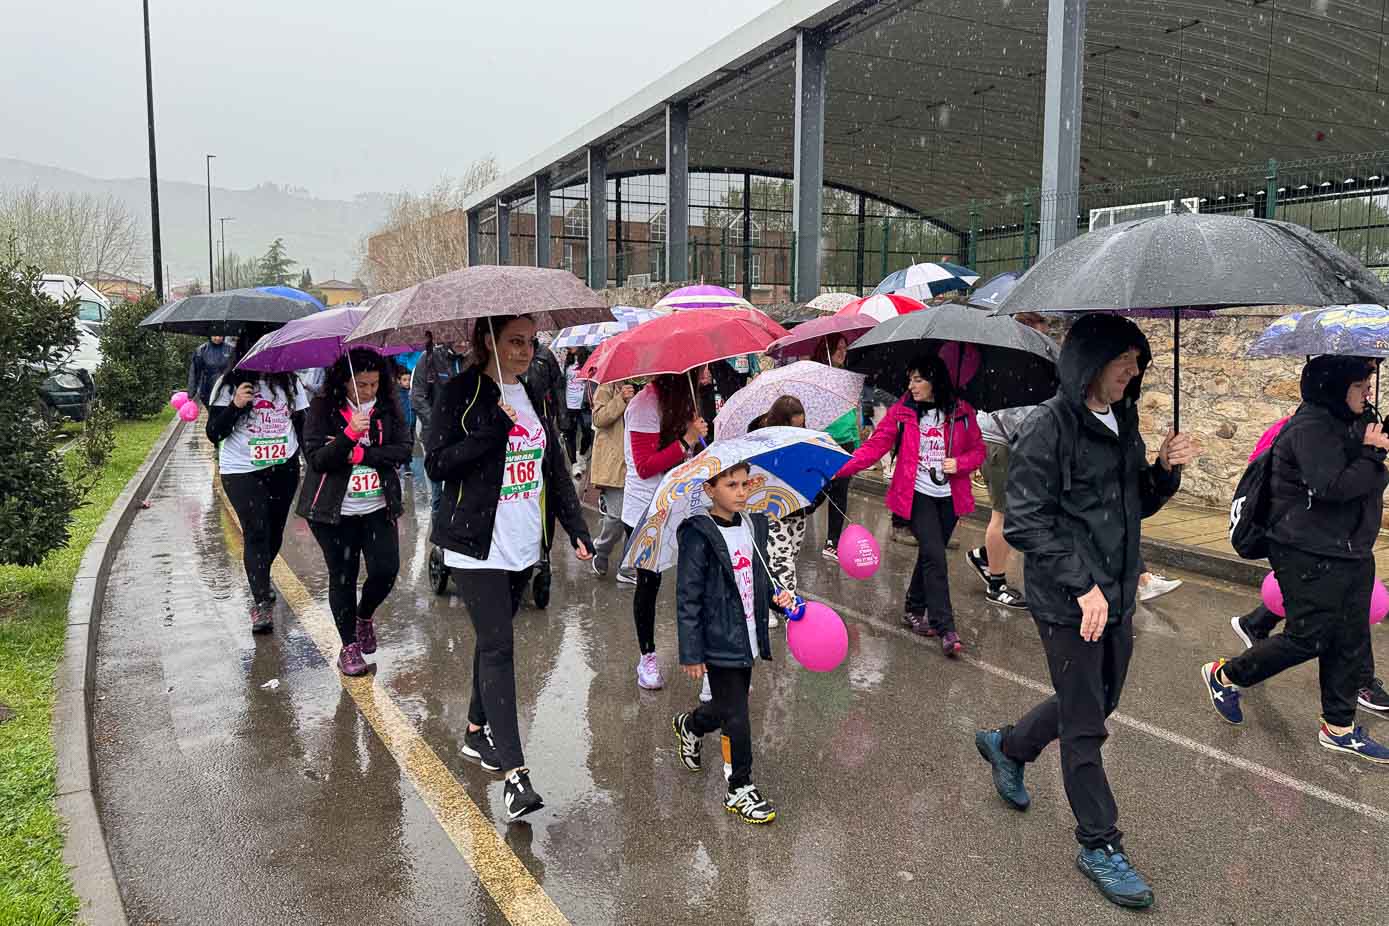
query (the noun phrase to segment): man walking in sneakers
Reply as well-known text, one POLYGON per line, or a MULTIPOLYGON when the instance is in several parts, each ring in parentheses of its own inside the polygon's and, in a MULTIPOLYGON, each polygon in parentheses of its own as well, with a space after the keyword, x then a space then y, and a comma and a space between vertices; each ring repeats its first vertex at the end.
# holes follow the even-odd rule
POLYGON ((1126 908, 1152 905, 1154 892, 1129 861, 1118 825, 1118 810, 1104 770, 1101 749, 1107 737, 1106 718, 1117 708, 1133 647, 1133 615, 1138 591, 1140 520, 1157 512, 1180 485, 1179 467, 1196 458, 1194 447, 1184 435, 1169 435, 1160 448, 1157 465, 1149 465, 1136 412, 1142 375, 1152 356, 1146 338, 1132 321, 1112 315, 1087 315, 1074 324, 1060 352, 1058 393, 1025 420, 1013 445, 1008 476, 1006 540, 1023 554, 1028 603, 1040 633, 1055 694, 1035 707, 1015 725, 976 733, 976 747, 992 768, 994 785, 1005 803, 1024 811, 1030 803, 1022 772, 1053 741, 1059 739, 1063 782, 1077 824, 1075 833, 1081 847, 1075 864, 1109 900, 1126 908))

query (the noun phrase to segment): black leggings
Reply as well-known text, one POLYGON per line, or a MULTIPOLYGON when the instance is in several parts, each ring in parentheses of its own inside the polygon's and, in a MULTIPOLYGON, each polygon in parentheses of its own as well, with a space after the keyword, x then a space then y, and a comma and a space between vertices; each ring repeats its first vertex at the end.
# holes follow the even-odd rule
POLYGON ((468 609, 476 637, 473 660, 472 691, 468 714, 470 724, 481 727, 490 724, 492 738, 505 771, 525 765, 520 737, 516 700, 513 621, 532 570, 509 571, 490 569, 455 569, 451 572, 468 609))
POLYGON ((343 646, 356 642, 356 621, 370 619, 394 586, 399 570, 399 542, 397 528, 385 507, 369 514, 341 517, 338 524, 309 521, 309 526, 323 553, 329 577, 329 602, 343 646), (360 561, 365 561, 366 579, 358 599, 357 580, 360 561))
POLYGON ((568 410, 563 436, 571 462, 577 462, 579 458, 588 454, 592 446, 593 436, 590 414, 586 408, 577 410, 568 410))
MULTIPOLYGON (((661 573, 639 568, 636 571, 637 581, 633 602, 633 613, 640 653, 644 655, 656 652, 654 638, 657 601, 661 586, 661 573)), ((624 524, 624 529, 629 542, 634 528, 624 524)))
POLYGON ((689 730, 701 737, 720 729, 730 742, 731 771, 728 786, 730 792, 751 783, 752 753, 748 695, 752 671, 750 667, 724 667, 712 665, 706 667, 712 698, 710 702, 700 704, 690 715, 689 730))
POLYGON ((298 484, 300 464, 297 454, 287 462, 249 473, 221 474, 222 486, 240 522, 243 536, 243 565, 254 601, 262 606, 275 600, 270 577, 272 564, 281 549, 285 525, 292 507, 298 484))

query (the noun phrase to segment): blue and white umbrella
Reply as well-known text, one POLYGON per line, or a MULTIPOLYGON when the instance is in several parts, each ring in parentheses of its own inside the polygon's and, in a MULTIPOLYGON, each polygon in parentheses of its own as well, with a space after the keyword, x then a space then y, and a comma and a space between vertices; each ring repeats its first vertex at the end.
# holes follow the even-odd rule
POLYGON ((636 324, 627 324, 617 321, 577 325, 563 329, 557 333, 549 346, 553 352, 562 349, 593 348, 608 338, 634 327, 636 324))
POLYGON ((1302 311, 1283 316, 1274 321, 1251 346, 1247 354, 1251 357, 1338 355, 1384 358, 1389 356, 1389 308, 1376 304, 1333 305, 1322 309, 1302 311))
POLYGON ((612 315, 619 322, 626 323, 630 328, 637 325, 671 313, 668 310, 618 305, 611 308, 612 315))
POLYGON ((888 275, 875 287, 874 294, 902 294, 923 302, 950 291, 967 289, 975 284, 980 278, 979 274, 968 268, 948 262, 928 262, 913 265, 888 275))

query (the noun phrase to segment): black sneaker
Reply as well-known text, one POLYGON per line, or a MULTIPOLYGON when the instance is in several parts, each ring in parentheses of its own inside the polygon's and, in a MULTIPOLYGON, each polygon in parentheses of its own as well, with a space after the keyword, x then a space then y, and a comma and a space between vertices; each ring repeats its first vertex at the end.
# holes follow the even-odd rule
POLYGON ((485 770, 493 772, 501 770, 500 759, 496 748, 491 736, 489 726, 484 726, 477 731, 466 731, 461 752, 464 757, 477 763, 485 770))
POLYGON ((1026 610, 1028 606, 1023 594, 1010 586, 1005 582, 994 584, 990 584, 986 592, 986 598, 991 602, 1011 609, 1026 610))
POLYGON ((1379 712, 1389 712, 1389 692, 1386 691, 1382 681, 1376 677, 1371 682, 1368 687, 1360 689, 1357 700, 1358 704, 1367 709, 1379 712))
POLYGON ((761 795, 755 785, 750 784, 729 792, 725 804, 726 811, 739 817, 745 822, 751 824, 768 824, 775 820, 776 812, 772 804, 761 795))
POLYGON ((543 800, 531 785, 527 768, 518 768, 505 778, 504 799, 508 823, 543 808, 543 800))
POLYGON ((672 720, 672 727, 677 737, 680 760, 686 769, 692 772, 700 771, 702 767, 702 739, 689 730, 688 725, 690 714, 686 711, 674 716, 672 720))
POLYGON ((968 549, 966 556, 967 561, 976 573, 986 585, 990 583, 990 575, 988 567, 987 555, 984 547, 968 549))

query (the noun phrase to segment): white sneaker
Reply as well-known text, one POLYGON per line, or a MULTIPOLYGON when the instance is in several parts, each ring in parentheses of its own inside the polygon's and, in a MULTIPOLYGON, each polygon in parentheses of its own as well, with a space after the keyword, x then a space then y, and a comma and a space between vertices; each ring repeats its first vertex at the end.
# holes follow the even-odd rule
POLYGON ((638 687, 648 690, 658 690, 663 688, 664 682, 657 657, 655 653, 641 655, 636 671, 638 687))
POLYGON ((699 699, 701 703, 708 703, 712 701, 712 694, 707 673, 703 677, 701 691, 699 695, 699 699))
POLYGON ((1158 598, 1171 592, 1182 586, 1184 580, 1176 579, 1169 579, 1156 573, 1150 574, 1150 578, 1146 585, 1140 585, 1138 592, 1139 600, 1145 602, 1158 598))
POLYGON ((620 570, 618 571, 616 580, 619 585, 635 586, 638 584, 637 577, 633 574, 620 570))

